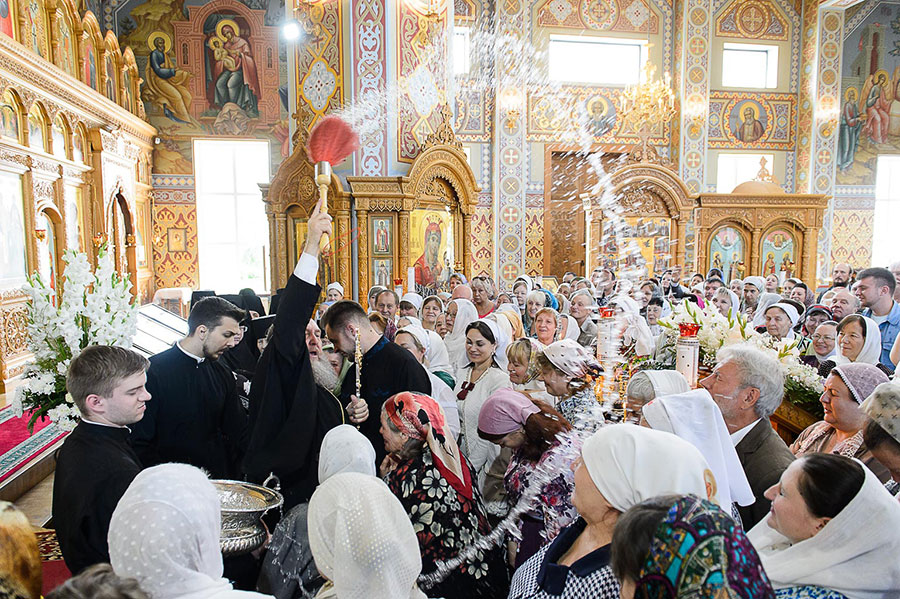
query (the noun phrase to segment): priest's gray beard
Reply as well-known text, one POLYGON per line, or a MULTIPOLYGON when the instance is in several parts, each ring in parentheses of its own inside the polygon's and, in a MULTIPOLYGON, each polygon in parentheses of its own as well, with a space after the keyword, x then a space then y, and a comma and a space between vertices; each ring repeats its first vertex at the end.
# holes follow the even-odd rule
POLYGON ((338 377, 328 359, 324 357, 311 358, 311 364, 314 377, 316 384, 325 389, 331 392, 337 385, 338 381, 338 377))

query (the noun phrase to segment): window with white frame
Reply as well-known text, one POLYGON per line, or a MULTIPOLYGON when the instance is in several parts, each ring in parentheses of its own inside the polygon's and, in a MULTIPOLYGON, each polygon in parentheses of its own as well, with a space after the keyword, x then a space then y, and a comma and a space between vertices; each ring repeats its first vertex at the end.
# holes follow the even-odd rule
POLYGON ((725 43, 723 51, 722 72, 722 87, 741 88, 775 89, 778 84, 778 46, 737 43, 725 43))
POLYGON ((881 155, 877 157, 876 170, 876 196, 874 220, 872 257, 871 265, 886 267, 900 258, 897 251, 896 234, 896 228, 900 220, 900 155, 881 155))
POLYGON ((470 69, 470 37, 471 31, 469 27, 455 26, 453 32, 453 43, 452 47, 453 57, 453 65, 454 75, 464 75, 469 73, 470 69))
POLYGON ((731 193, 738 184, 755 179, 761 169, 760 160, 765 158, 767 170, 773 172, 774 154, 731 154, 723 153, 718 155, 716 189, 717 193, 731 193))
POLYGON ((269 182, 269 145, 265 140, 195 140, 193 147, 195 173, 200 287, 222 293, 237 293, 240 289, 249 287, 260 293, 268 291, 268 278, 266 268, 268 257, 268 225, 258 183, 269 182))
POLYGON ((632 85, 640 82, 642 75, 642 69, 648 55, 648 44, 647 40, 582 36, 551 35, 549 42, 549 74, 551 80, 560 82, 613 85, 632 85))

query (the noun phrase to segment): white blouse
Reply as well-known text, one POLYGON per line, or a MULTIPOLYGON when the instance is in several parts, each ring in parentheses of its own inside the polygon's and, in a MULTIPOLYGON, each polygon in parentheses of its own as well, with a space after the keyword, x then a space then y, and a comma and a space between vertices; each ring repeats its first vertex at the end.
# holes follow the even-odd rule
MULTIPOLYGON (((458 411, 461 426, 460 435, 460 448, 471 464, 477 476, 479 489, 483 490, 485 478, 488 470, 500 452, 500 446, 480 438, 478 434, 478 420, 481 407, 492 394, 499 389, 512 387, 507 373, 497 367, 490 367, 467 395, 465 400, 457 400, 458 411)), ((459 370, 454 391, 458 395, 462 389, 463 383, 468 382, 472 369, 471 365, 459 370)))

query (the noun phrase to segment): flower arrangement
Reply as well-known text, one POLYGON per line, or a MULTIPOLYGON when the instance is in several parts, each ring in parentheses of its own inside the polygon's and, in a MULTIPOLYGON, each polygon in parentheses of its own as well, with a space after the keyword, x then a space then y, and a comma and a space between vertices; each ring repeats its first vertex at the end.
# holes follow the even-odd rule
POLYGON ((655 359, 645 367, 668 369, 674 368, 675 358, 675 346, 679 333, 679 325, 683 323, 694 323, 700 325, 697 337, 700 347, 700 363, 707 368, 715 367, 719 350, 735 343, 748 342, 777 359, 784 369, 785 379, 785 399, 818 417, 822 417, 822 409, 819 398, 823 390, 823 382, 815 369, 801 362, 797 340, 776 340, 766 333, 757 333, 742 314, 724 316, 716 307, 711 305, 703 309, 685 299, 683 303, 672 305, 672 314, 658 321, 663 328, 655 359))
POLYGON ((757 334, 742 314, 724 316, 713 305, 704 308, 685 300, 672 306, 672 313, 658 322, 663 328, 657 353, 657 362, 671 362, 674 366, 675 354, 675 345, 680 332, 679 325, 689 323, 700 325, 697 337, 700 347, 700 363, 710 368, 715 367, 717 352, 722 348, 735 343, 744 342, 757 334))
POLYGON ((131 283, 116 272, 113 258, 103 245, 99 250, 97 268, 93 272, 86 254, 68 250, 62 259, 66 264, 61 296, 45 283, 36 272, 22 289, 32 298, 28 310, 28 348, 34 355, 34 362, 26 367, 23 384, 17 388, 12 401, 13 408, 18 416, 30 411, 29 431, 33 431, 34 424, 40 418, 48 418, 64 430, 73 430, 80 416, 71 396, 66 391, 65 380, 70 361, 89 345, 112 345, 130 347, 136 331, 138 307, 132 303, 131 283))

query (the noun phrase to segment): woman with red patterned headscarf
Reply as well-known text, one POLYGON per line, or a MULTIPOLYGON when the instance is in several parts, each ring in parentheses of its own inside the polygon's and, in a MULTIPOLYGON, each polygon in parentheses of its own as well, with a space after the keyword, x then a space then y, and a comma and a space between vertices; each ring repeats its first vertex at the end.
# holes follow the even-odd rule
POLYGON ((393 396, 383 404, 381 416, 381 433, 389 454, 381 465, 381 473, 388 486, 406 509, 416 531, 422 555, 422 573, 425 578, 436 570, 436 562, 452 559, 466 549, 473 551, 471 558, 450 571, 449 575, 429 588, 423 588, 429 596, 450 597, 498 597, 507 595, 509 582, 501 548, 472 549, 476 539, 491 532, 486 510, 472 470, 446 426, 443 411, 435 400, 424 394, 404 392, 393 396))

